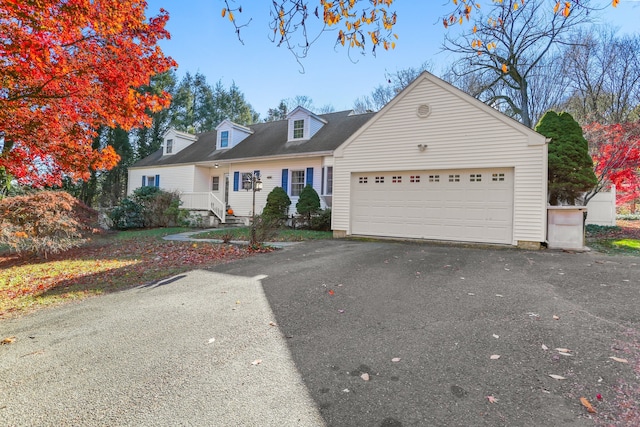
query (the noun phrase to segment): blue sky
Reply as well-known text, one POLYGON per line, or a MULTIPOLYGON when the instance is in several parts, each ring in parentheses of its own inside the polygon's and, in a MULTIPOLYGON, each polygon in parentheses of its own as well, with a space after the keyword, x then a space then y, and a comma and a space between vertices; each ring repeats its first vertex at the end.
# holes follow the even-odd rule
MULTIPOLYGON (((172 36, 171 40, 161 42, 162 50, 178 62, 178 76, 187 72, 204 74, 211 85, 220 80, 226 88, 234 81, 253 108, 264 118, 268 109, 276 106, 281 99, 303 95, 311 97, 316 107, 331 105, 338 111, 352 108, 355 99, 368 94, 377 86, 384 83, 385 70, 391 72, 410 67, 419 67, 424 61, 431 61, 435 66, 435 71, 449 62, 447 54, 440 51, 445 32, 439 18, 450 9, 449 0, 429 0, 417 1, 397 0, 393 8, 397 11, 398 19, 395 30, 399 37, 396 49, 389 51, 380 50, 375 57, 369 52, 364 56, 341 47, 333 49, 336 32, 326 34, 312 47, 308 57, 302 60, 304 72, 288 50, 269 41, 269 7, 271 2, 267 0, 240 0, 235 3, 243 6, 243 13, 237 16, 239 20, 252 18, 252 22, 242 30, 243 45, 239 42, 229 21, 220 17, 224 3, 220 0, 148 0, 148 15, 156 15, 161 7, 169 11, 170 17, 167 27, 172 36)), ((604 12, 602 22, 619 27, 622 32, 637 32, 640 15, 640 0, 622 0, 617 8, 607 7, 604 12)))

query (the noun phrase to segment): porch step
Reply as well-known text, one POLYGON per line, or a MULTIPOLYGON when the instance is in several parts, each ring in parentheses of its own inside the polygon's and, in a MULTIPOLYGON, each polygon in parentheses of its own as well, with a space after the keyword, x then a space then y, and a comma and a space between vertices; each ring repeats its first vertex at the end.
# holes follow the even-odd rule
POLYGON ((241 227, 245 226, 245 221, 241 218, 231 215, 226 215, 225 222, 225 223, 218 224, 220 228, 228 228, 241 227))

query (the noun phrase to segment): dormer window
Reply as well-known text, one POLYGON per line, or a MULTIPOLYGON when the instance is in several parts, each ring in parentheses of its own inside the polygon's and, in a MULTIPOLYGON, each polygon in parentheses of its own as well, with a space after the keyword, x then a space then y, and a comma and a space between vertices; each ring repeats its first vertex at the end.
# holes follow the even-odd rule
POLYGON ((301 120, 295 120, 293 123, 293 138, 295 139, 299 139, 304 138, 304 119, 299 119, 301 120))
POLYGON ((220 135, 220 148, 227 148, 229 144, 229 131, 222 131, 220 135))
POLYGON ((165 153, 168 154, 172 154, 173 150, 173 139, 168 139, 166 140, 165 153))

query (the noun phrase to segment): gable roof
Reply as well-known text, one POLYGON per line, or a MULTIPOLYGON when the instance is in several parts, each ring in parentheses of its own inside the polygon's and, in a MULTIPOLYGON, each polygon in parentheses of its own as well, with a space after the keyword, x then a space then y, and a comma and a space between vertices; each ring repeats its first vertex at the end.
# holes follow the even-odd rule
POLYGON ((175 154, 164 157, 161 149, 135 163, 131 167, 167 166, 171 165, 200 163, 210 161, 256 160, 260 158, 298 156, 307 154, 332 152, 344 142, 369 120, 373 117, 375 113, 353 114, 350 110, 325 114, 317 116, 327 123, 309 140, 288 142, 288 120, 260 123, 247 126, 253 133, 231 149, 216 150, 217 132, 211 131, 197 135, 197 141, 175 154))
POLYGON ((360 128, 349 137, 347 141, 335 150, 335 156, 342 156, 344 151, 357 137, 363 133, 412 91, 417 86, 426 80, 451 94, 456 97, 473 106, 526 136, 529 145, 543 145, 547 143, 547 138, 516 120, 495 109, 445 81, 426 71, 424 71, 410 84, 401 91, 377 113, 375 117, 360 128))

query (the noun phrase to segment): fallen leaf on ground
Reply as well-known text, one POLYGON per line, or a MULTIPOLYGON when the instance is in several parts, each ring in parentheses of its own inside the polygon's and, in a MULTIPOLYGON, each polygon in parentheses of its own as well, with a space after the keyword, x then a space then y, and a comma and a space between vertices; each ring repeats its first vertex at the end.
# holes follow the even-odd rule
POLYGON ((256 365, 258 365, 262 363, 262 360, 261 359, 257 359, 252 362, 250 363, 255 366, 256 365))
POLYGON ((580 400, 581 403, 586 409, 589 413, 596 413, 596 411, 591 404, 585 397, 581 397, 580 400))
POLYGON ((469 296, 475 296, 475 293, 468 293, 469 296))
POLYGON ((555 350, 559 351, 557 352, 566 353, 570 353, 571 351, 570 349, 564 348, 556 348, 555 350))
POLYGON ((496 360, 500 358, 502 356, 495 354, 493 355, 491 355, 490 358, 492 360, 496 360))
POLYGON ((390 360, 393 362, 399 362, 401 359, 402 358, 396 357, 390 360))
POLYGON ((211 344, 215 342, 215 338, 210 338, 208 342, 210 344, 211 344))
POLYGON ((555 315, 553 315, 553 319, 555 320, 559 320, 561 318, 559 316, 555 315))
POLYGON ((269 323, 269 327, 270 326, 274 327, 278 325, 274 322, 272 321, 270 321, 269 323))
POLYGON ((337 311, 341 314, 342 314, 346 311, 344 309, 340 309, 337 311))
POLYGON ((612 356, 608 358, 621 363, 628 363, 628 360, 623 358, 620 358, 612 356))
POLYGON ((572 354, 564 352, 559 352, 558 354, 562 355, 563 356, 573 356, 572 354))
POLYGON ((554 374, 549 374, 550 377, 557 380, 566 380, 566 378, 562 376, 554 374))
POLYGON ((495 334, 493 334, 493 337, 497 339, 499 339, 499 335, 495 334))
POLYGON ((544 351, 547 351, 548 349, 548 347, 544 344, 542 344, 541 347, 544 351))
POLYGON ((599 392, 596 396, 596 399, 600 401, 603 399, 601 394, 599 392))
POLYGON ((497 294, 494 296, 502 298, 505 297, 501 294, 497 294))
POLYGON ((0 341, 0 345, 12 344, 13 343, 16 341, 16 337, 14 336, 10 337, 8 337, 0 341))
POLYGON ((332 290, 330 290, 328 291, 329 295, 333 295, 336 293, 332 290))
POLYGON ((365 381, 369 381, 370 379, 370 377, 368 373, 363 373, 361 376, 361 378, 365 381))
POLYGON ((489 402, 490 403, 495 404, 499 399, 491 395, 490 396, 486 396, 486 397, 489 402))

